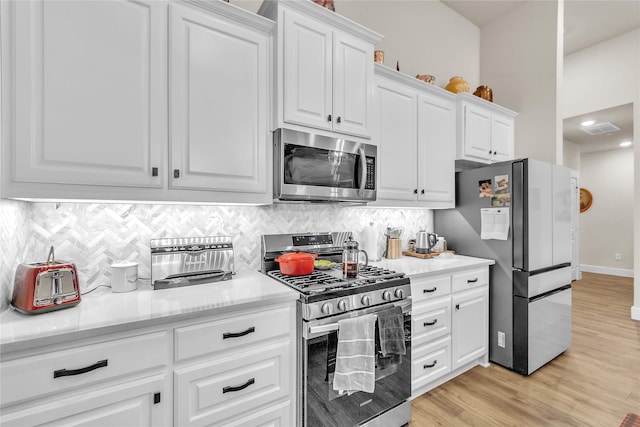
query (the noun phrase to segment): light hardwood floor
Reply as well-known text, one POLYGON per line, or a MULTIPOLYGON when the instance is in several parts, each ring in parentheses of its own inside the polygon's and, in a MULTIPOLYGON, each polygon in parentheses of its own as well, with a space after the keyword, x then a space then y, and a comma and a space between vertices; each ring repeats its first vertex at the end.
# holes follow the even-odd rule
POLYGON ((478 367, 413 400, 411 427, 442 426, 571 426, 618 427, 628 412, 640 414, 640 322, 631 320, 630 311, 633 301, 633 279, 589 273, 583 273, 582 281, 573 282, 573 330, 571 346, 566 352, 527 378, 494 364, 487 368, 478 367))

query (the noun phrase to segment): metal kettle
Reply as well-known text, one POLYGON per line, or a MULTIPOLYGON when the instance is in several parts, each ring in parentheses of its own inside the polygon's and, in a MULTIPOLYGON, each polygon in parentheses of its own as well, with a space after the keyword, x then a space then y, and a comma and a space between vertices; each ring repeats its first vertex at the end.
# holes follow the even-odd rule
POLYGON ((359 271, 359 254, 362 253, 365 255, 365 262, 364 267, 368 266, 368 257, 367 252, 358 248, 358 242, 353 240, 352 236, 349 236, 348 240, 345 241, 343 245, 342 261, 343 267, 343 276, 346 278, 357 278, 359 271))
POLYGON ((417 233, 416 246, 416 252, 420 254, 427 254, 431 253, 433 248, 437 245, 437 234, 433 233, 429 233, 425 231, 420 231, 417 233))

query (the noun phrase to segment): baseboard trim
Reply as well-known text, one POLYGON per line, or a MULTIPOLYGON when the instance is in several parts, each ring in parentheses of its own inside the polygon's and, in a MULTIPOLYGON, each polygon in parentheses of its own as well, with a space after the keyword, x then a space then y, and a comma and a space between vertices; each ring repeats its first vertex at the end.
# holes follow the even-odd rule
POLYGON ((631 318, 634 320, 640 321, 640 306, 632 306, 631 309, 631 318))
POLYGON ((583 272, 588 272, 615 276, 633 278, 634 276, 634 269, 627 269, 604 267, 600 266, 586 265, 580 265, 580 270, 583 272))

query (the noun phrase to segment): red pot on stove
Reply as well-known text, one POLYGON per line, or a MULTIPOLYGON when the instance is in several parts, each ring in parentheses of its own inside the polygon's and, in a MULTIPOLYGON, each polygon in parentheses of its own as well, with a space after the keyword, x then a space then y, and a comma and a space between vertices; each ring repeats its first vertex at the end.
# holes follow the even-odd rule
POLYGON ((282 255, 274 260, 279 263, 280 272, 285 275, 294 276, 298 276, 311 274, 314 269, 314 262, 317 257, 317 254, 306 253, 302 252, 295 252, 282 255))

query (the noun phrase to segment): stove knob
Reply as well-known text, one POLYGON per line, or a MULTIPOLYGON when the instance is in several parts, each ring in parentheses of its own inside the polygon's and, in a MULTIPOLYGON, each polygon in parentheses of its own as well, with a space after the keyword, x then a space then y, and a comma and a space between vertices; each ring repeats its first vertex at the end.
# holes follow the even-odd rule
POLYGON ((326 315, 332 314, 331 313, 331 305, 327 303, 324 303, 321 307, 321 312, 326 315))
POLYGON ((366 295, 362 297, 361 302, 363 306, 369 306, 370 304, 370 300, 369 296, 366 296, 366 295))
POLYGON ((402 299, 404 297, 404 293, 402 289, 396 289, 394 293, 395 297, 402 299))
POLYGON ((392 297, 391 293, 388 291, 384 291, 382 295, 383 300, 388 301, 390 301, 392 297))
POLYGON ((347 301, 343 299, 340 299, 337 304, 337 308, 341 311, 346 311, 347 307, 347 301))

